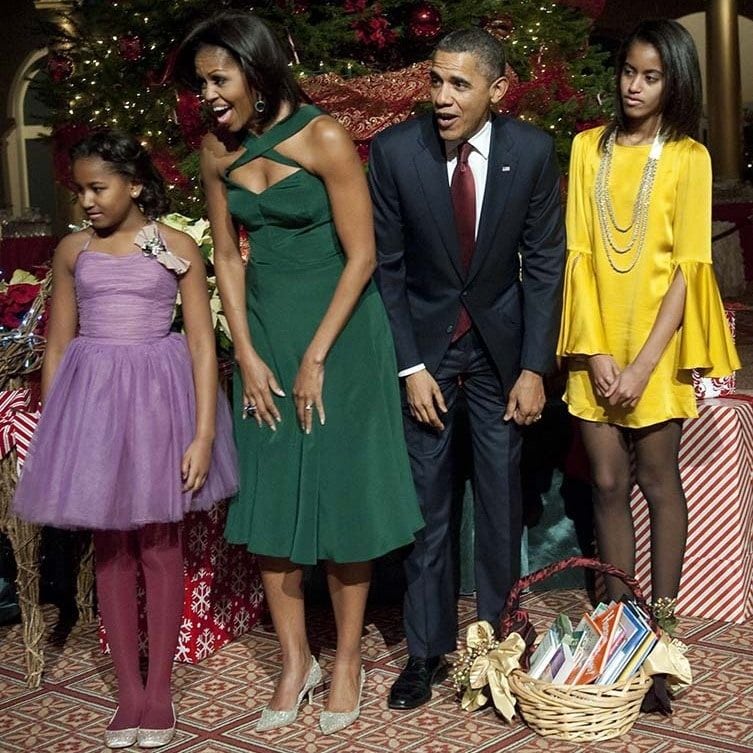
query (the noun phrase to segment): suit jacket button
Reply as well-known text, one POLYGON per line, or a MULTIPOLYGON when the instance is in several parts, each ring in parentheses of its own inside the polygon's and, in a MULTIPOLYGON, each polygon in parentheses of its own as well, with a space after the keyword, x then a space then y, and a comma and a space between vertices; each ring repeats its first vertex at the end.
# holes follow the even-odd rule
POLYGON ((464 297, 467 297, 468 295, 468 291, 463 291, 461 295, 464 297))
POLYGON ((448 334, 452 332, 454 328, 453 325, 449 325, 446 329, 446 333, 448 333, 448 334))

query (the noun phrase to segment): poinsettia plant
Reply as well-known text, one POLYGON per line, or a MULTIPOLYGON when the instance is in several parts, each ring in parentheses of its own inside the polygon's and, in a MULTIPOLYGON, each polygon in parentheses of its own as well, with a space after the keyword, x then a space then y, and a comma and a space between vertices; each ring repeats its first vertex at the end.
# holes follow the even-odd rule
MULTIPOLYGON (((207 285, 210 298, 210 305, 218 352, 219 357, 228 357, 232 349, 231 335, 219 295, 213 262, 213 245, 209 222, 205 219, 196 220, 177 213, 172 213, 159 218, 160 222, 186 233, 197 243, 205 262, 207 274, 207 285)), ((182 329, 182 313, 180 309, 180 296, 176 305, 176 326, 182 329)))
MULTIPOLYGON (((42 279, 34 274, 17 268, 9 282, 0 282, 0 330, 12 330, 18 328, 24 320, 40 290, 42 279)), ((44 321, 40 319, 40 323, 37 328, 43 328, 44 321)))

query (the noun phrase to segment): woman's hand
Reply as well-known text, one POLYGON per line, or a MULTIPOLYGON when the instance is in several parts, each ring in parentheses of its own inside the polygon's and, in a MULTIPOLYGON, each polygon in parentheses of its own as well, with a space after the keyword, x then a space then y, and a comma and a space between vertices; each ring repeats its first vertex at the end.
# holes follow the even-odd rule
POLYGON ((605 354, 598 354, 587 357, 587 364, 592 384, 595 391, 600 397, 608 397, 608 392, 620 374, 620 369, 612 356, 605 354))
POLYGON ((270 368, 256 353, 252 352, 249 356, 238 359, 243 387, 243 394, 244 418, 248 416, 255 418, 256 422, 260 426, 264 423, 274 431, 277 423, 281 422, 281 416, 273 398, 273 394, 282 397, 286 397, 270 368))
POLYGON ((181 466, 181 472, 184 492, 197 492, 205 483, 210 467, 213 440, 195 437, 183 455, 181 466))
POLYGON ((322 392, 324 377, 324 363, 304 354, 294 385, 293 392, 299 423, 303 431, 308 435, 311 431, 313 420, 313 411, 316 410, 321 425, 325 424, 325 413, 322 398, 322 392))
POLYGON ((634 408, 644 391, 651 373, 649 369, 642 368, 635 363, 631 363, 623 370, 607 391, 605 395, 611 405, 627 408, 634 408))

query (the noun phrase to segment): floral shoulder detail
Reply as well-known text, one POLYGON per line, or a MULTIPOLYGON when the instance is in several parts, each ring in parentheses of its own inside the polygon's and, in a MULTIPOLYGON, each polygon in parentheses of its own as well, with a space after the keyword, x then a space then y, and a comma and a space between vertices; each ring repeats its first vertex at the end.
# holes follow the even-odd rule
POLYGON ((166 246, 158 230, 157 226, 153 223, 149 223, 142 228, 137 235, 134 242, 142 251, 145 256, 153 258, 168 269, 174 271, 178 276, 183 274, 190 268, 190 262, 173 254, 166 246))

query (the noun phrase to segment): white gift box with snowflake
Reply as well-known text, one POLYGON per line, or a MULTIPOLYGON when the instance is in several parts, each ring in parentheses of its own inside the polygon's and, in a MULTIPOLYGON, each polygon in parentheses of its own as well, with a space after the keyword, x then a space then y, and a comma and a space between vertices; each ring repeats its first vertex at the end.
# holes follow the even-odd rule
MULTIPOLYGON (((222 535, 227 512, 226 504, 220 503, 212 511, 188 513, 183 524, 184 556, 184 608, 175 660, 193 664, 199 662, 232 640, 244 634, 260 619, 263 608, 263 590, 255 558, 242 547, 228 544, 222 535)), ((140 581, 139 590, 139 643, 142 654, 147 654, 146 609, 144 589, 140 581)), ((107 652, 106 632, 100 621, 99 635, 101 648, 107 652)))

